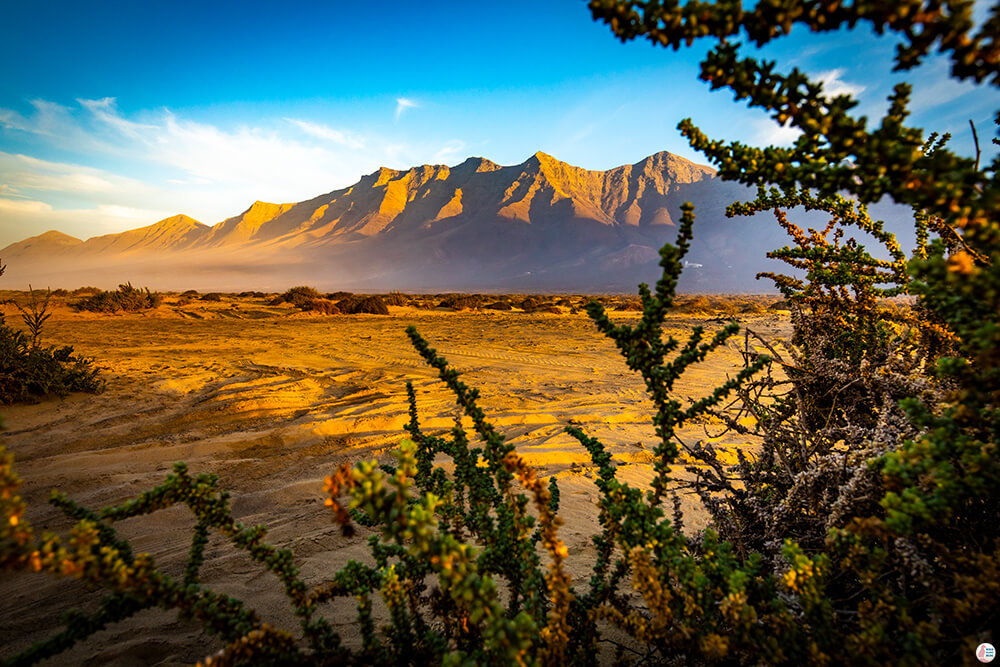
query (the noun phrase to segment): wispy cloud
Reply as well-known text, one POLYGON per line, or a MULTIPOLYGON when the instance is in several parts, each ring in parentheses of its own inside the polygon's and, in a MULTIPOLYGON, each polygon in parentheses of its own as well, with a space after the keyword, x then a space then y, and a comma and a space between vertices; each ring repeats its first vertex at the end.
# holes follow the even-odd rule
POLYGON ((834 69, 814 74, 813 79, 823 85, 823 91, 826 97, 831 98, 842 95, 848 95, 852 97, 856 97, 867 88, 866 86, 845 81, 842 77, 846 73, 846 69, 842 68, 834 69))
POLYGON ((289 118, 285 118, 285 120, 302 131, 304 133, 310 136, 357 149, 362 149, 366 146, 364 140, 348 132, 342 131, 323 124, 299 119, 289 118))
POLYGON ((42 213, 51 211, 52 207, 44 202, 32 200, 14 200, 0 197, 0 211, 19 213, 42 213))
POLYGON ((416 101, 408 98, 400 97, 396 99, 397 106, 396 104, 395 119, 398 121, 401 116, 407 109, 416 108, 420 106, 416 101))
POLYGON ((355 134, 303 119, 288 119, 271 127, 224 128, 184 118, 166 110, 128 117, 118 109, 114 97, 94 100, 81 99, 77 110, 39 100, 32 101, 33 111, 29 116, 0 108, 0 121, 6 129, 37 135, 37 141, 62 153, 78 154, 86 163, 105 158, 128 164, 131 173, 141 174, 139 179, 112 178, 100 169, 69 163, 48 162, 25 155, 4 154, 0 159, 0 183, 27 191, 56 191, 64 193, 103 192, 115 195, 90 204, 135 206, 135 193, 163 202, 178 201, 194 215, 221 219, 246 202, 262 199, 297 201, 350 183, 375 163, 381 150, 366 151, 366 140, 355 134))

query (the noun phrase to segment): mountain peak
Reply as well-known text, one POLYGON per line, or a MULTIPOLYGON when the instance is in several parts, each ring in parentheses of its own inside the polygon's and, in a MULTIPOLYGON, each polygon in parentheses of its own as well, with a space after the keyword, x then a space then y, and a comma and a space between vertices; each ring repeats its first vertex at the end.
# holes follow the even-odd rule
POLYGON ((44 241, 48 243, 52 243, 66 245, 75 245, 83 242, 82 240, 56 230, 50 230, 32 238, 38 241, 44 241))
POLYGON ((477 173, 496 171, 501 168, 499 165, 483 157, 470 157, 455 167, 456 170, 463 169, 470 169, 477 173))
POLYGON ((276 204, 257 200, 245 211, 239 216, 243 221, 250 222, 261 222, 272 219, 291 208, 292 204, 276 204))
POLYGON ((176 214, 176 215, 165 218, 149 226, 150 229, 154 228, 173 229, 180 229, 194 227, 206 227, 208 226, 184 214, 176 214))

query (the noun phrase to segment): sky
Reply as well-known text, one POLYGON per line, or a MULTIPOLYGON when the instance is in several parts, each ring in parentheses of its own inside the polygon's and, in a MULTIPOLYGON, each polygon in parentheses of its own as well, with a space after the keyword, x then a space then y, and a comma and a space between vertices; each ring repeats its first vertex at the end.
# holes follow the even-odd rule
MULTIPOLYGON (((583 0, 513 0, 506 2, 240 2, 24 0, 5 4, 0 33, 0 191, 0 247, 52 229, 83 238, 140 227, 181 212, 210 225, 241 212, 255 201, 296 202, 351 185, 380 166, 402 169, 427 163, 455 165, 472 155, 517 165, 538 150, 580 167, 602 170, 635 162, 662 149, 705 164, 675 129, 679 120, 690 116, 711 137, 760 145, 790 143, 796 134, 698 80, 698 63, 709 41, 676 52, 643 42, 620 43, 603 24, 593 21, 583 0)), ((1000 106, 998 91, 950 81, 946 62, 936 57, 909 74, 888 71, 895 40, 863 29, 819 36, 800 30, 754 54, 775 60, 783 72, 795 66, 825 83, 827 92, 854 94, 861 114, 880 119, 893 84, 904 79, 915 85, 912 122, 929 130, 953 133, 952 150, 973 154, 969 120, 975 121, 985 154, 992 155, 993 114, 1000 106)), ((976 15, 983 16, 988 3, 979 2, 976 15)))

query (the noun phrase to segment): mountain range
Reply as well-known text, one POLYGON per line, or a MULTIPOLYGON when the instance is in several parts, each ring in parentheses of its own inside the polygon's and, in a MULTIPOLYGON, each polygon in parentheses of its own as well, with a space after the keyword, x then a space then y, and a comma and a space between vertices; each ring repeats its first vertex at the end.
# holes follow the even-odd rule
POLYGON ((753 197, 748 188, 718 179, 713 169, 662 151, 633 164, 604 171, 585 170, 539 152, 518 165, 502 166, 483 158, 469 158, 457 166, 425 165, 402 171, 382 167, 351 186, 298 203, 275 204, 258 201, 240 214, 210 226, 185 215, 175 215, 143 228, 81 240, 53 230, 5 247, 0 256, 8 266, 7 287, 16 282, 69 287, 85 284, 111 287, 126 280, 158 289, 279 290, 301 282, 326 289, 429 291, 634 291, 638 281, 654 282, 658 276, 658 248, 674 238, 682 202, 696 204, 695 234, 681 288, 697 292, 770 292, 771 285, 753 280, 757 271, 774 268, 763 253, 788 242, 770 215, 728 220, 723 213, 728 203, 753 197))

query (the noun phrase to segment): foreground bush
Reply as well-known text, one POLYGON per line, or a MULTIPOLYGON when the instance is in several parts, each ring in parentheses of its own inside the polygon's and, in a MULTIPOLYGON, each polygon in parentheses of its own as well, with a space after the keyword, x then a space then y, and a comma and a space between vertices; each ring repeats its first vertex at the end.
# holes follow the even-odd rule
POLYGON ((102 291, 80 300, 73 306, 79 310, 105 313, 126 312, 133 312, 156 308, 161 304, 162 298, 159 294, 151 292, 148 288, 142 289, 135 288, 129 283, 120 285, 116 291, 102 291))

